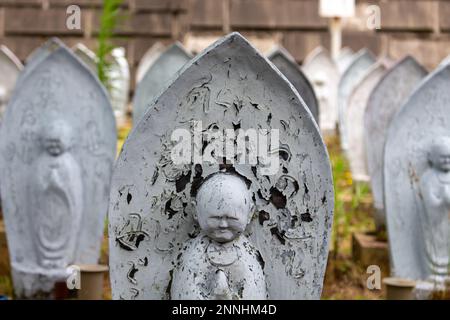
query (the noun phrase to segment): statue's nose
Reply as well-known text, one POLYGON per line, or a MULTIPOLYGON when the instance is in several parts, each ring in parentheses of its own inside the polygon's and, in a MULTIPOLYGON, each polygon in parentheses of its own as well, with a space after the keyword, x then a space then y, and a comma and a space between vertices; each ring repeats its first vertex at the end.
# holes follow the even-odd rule
POLYGON ((221 218, 223 219, 220 219, 220 222, 219 227, 223 228, 227 228, 228 226, 227 220, 225 218, 221 218))

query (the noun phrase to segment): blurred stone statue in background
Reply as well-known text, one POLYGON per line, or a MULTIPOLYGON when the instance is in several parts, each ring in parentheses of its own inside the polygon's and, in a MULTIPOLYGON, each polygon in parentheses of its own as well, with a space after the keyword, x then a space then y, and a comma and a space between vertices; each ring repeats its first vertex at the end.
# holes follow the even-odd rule
POLYGON ((423 174, 420 179, 420 197, 423 201, 424 213, 420 216, 424 239, 424 246, 428 271, 430 275, 430 279, 441 283, 449 278, 450 254, 450 167, 450 137, 441 137, 434 142, 430 149, 428 157, 429 167, 423 174))
POLYGON ((71 149, 73 142, 72 128, 64 120, 56 120, 44 126, 39 137, 41 145, 41 154, 36 158, 33 171, 37 174, 31 181, 31 210, 35 210, 33 217, 35 229, 35 244, 39 259, 39 265, 43 268, 63 269, 75 260, 76 244, 80 228, 83 211, 83 186, 80 167, 71 153, 71 149))

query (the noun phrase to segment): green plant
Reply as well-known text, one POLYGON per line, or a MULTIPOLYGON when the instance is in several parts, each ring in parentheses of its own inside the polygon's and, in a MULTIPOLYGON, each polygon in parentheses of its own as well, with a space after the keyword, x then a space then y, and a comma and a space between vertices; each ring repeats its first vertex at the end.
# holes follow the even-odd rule
POLYGON ((108 77, 108 70, 111 64, 109 60, 109 56, 114 47, 112 40, 114 37, 114 32, 118 24, 123 17, 120 12, 120 8, 124 1, 125 0, 104 0, 102 13, 100 21, 100 28, 98 36, 98 49, 97 53, 98 59, 97 70, 100 81, 108 88, 110 87, 110 80, 108 77))

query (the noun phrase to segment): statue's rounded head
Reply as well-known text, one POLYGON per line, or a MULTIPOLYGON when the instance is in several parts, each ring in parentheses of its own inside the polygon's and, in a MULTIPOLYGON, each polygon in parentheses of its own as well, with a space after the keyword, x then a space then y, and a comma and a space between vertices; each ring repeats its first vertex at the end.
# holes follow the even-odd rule
POLYGON ((202 231, 211 239, 221 243, 229 242, 235 239, 244 232, 251 218, 254 208, 251 191, 248 188, 244 180, 235 174, 221 173, 216 173, 205 180, 198 190, 196 198, 196 202, 197 220, 202 231))
POLYGON ((430 150, 429 156, 429 160, 432 166, 441 171, 447 172, 450 171, 450 137, 440 137, 434 141, 430 150))
POLYGON ((44 126, 41 132, 41 142, 43 147, 50 155, 55 156, 59 156, 70 148, 72 139, 72 129, 64 120, 59 119, 51 122, 48 126, 44 126))

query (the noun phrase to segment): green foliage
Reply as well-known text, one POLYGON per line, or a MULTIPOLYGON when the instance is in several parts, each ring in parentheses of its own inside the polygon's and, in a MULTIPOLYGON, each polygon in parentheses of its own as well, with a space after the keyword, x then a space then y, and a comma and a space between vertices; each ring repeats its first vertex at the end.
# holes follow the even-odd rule
POLYGON ((103 9, 100 21, 100 28, 98 38, 98 49, 97 53, 98 59, 98 63, 97 68, 100 81, 108 88, 109 88, 108 70, 110 66, 110 62, 108 58, 111 52, 114 48, 112 41, 114 37, 114 32, 118 24, 123 18, 120 12, 120 8, 124 1, 125 0, 103 0, 103 9))
POLYGON ((11 281, 11 278, 8 276, 0 276, 0 295, 4 295, 10 297, 14 296, 13 295, 13 289, 11 281))
POLYGON ((335 185, 335 205, 333 229, 332 233, 333 257, 336 258, 339 253, 349 254, 351 247, 351 236, 353 232, 358 232, 370 230, 374 228, 374 223, 370 213, 371 209, 371 193, 368 183, 355 183, 352 178, 350 171, 348 162, 345 156, 341 151, 339 145, 339 139, 335 137, 326 143, 328 147, 332 164, 334 185, 335 185))

